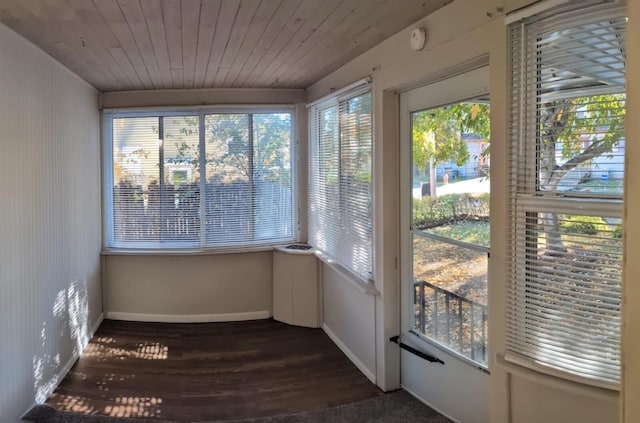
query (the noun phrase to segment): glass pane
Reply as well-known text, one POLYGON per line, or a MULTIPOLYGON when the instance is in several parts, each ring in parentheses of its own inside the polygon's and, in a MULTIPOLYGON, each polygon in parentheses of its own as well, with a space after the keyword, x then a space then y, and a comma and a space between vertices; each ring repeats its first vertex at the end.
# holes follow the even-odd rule
POLYGON ((533 212, 526 212, 525 222, 519 235, 517 271, 526 275, 519 289, 520 303, 518 310, 527 319, 519 319, 520 336, 527 345, 527 349, 523 352, 541 363, 592 378, 618 378, 620 331, 622 241, 621 218, 533 212))
POLYGON ((458 353, 482 365, 487 365, 487 274, 488 268, 487 249, 490 245, 490 210, 489 103, 481 99, 412 113, 412 153, 413 211, 412 216, 413 242, 414 316, 413 329, 458 353))
POLYGON ((250 181, 249 114, 217 114, 205 116, 206 190, 206 215, 207 245, 215 246, 246 242, 252 239, 252 228, 250 181))
POLYGON ((198 245, 200 237, 199 218, 200 197, 199 192, 198 147, 198 117, 186 116, 165 117, 113 118, 113 190, 114 245, 130 246, 134 243, 143 243, 150 247, 156 247, 165 242, 178 242, 185 246, 198 245))
POLYGON ((340 166, 340 206, 341 212, 340 229, 340 245, 335 254, 341 261, 357 274, 368 276, 372 271, 372 206, 371 202, 372 139, 371 94, 367 93, 340 103, 340 142, 339 146, 340 166))
POLYGON ((255 219, 255 240, 268 240, 289 239, 293 237, 292 179, 291 164, 291 115, 287 113, 253 115, 253 172, 255 219))
POLYGON ((413 239, 414 307, 414 320, 413 329, 422 333, 438 342, 471 359, 483 364, 487 365, 487 279, 488 261, 486 253, 415 235, 413 239))
POLYGON ((625 35, 626 19, 621 17, 613 19, 609 18, 542 33, 537 36, 535 49, 537 88, 537 133, 538 147, 537 156, 538 191, 575 192, 585 194, 608 194, 621 195, 624 172, 625 58, 625 35))
MULTIPOLYGON (((459 222, 476 221, 489 221, 490 170, 489 128, 489 104, 482 102, 465 102, 448 106, 412 113, 412 160, 413 228, 441 232, 445 229, 436 229, 445 224, 454 225, 459 222)), ((452 228, 446 236, 487 246, 488 240, 479 240, 474 241, 473 237, 466 239, 466 234, 452 228)))
POLYGON ((164 191, 161 202, 162 214, 162 220, 161 224, 165 240, 200 242, 200 226, 199 221, 200 199, 199 148, 199 118, 195 116, 170 116, 162 118, 163 128, 163 163, 164 191))
POLYGON ((611 194, 622 195, 624 171, 624 134, 625 94, 610 94, 551 100, 540 104, 538 110, 539 115, 538 174, 538 190, 556 192, 574 192, 586 194, 611 194))
POLYGON ((158 165, 160 156, 159 121, 157 117, 146 117, 142 118, 123 118, 113 119, 113 218, 114 242, 115 246, 128 242, 142 242, 157 241, 161 239, 159 210, 157 198, 160 179, 160 170, 158 165))
POLYGON ((335 253, 338 249, 339 229, 340 225, 339 202, 340 195, 339 188, 339 146, 338 107, 333 106, 319 110, 317 121, 318 140, 317 145, 317 158, 314 167, 314 202, 310 214, 316 231, 310 235, 316 247, 324 251, 335 253))

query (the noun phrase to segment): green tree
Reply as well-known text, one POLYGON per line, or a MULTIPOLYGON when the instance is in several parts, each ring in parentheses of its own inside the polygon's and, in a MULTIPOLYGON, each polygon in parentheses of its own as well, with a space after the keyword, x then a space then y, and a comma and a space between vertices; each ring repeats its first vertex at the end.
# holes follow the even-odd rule
POLYGON ((435 175, 434 170, 437 165, 445 162, 454 161, 459 167, 468 161, 470 157, 466 144, 463 139, 464 133, 473 133, 479 135, 488 143, 490 142, 490 122, 489 105, 484 103, 475 103, 469 102, 455 104, 419 112, 413 114, 412 136, 413 164, 421 168, 429 168, 430 178, 431 196, 435 198, 435 175))
POLYGON ((272 114, 255 114, 251 116, 244 114, 220 114, 207 116, 205 122, 207 159, 208 173, 216 179, 228 180, 242 180, 246 181, 251 178, 288 184, 290 180, 291 118, 289 114, 270 113, 272 114), (250 147, 250 138, 252 142, 250 147))
POLYGON ((570 171, 581 165, 585 164, 598 157, 612 152, 613 148, 617 146, 624 136, 625 94, 609 94, 605 95, 590 96, 559 100, 543 103, 539 111, 540 151, 539 182, 541 191, 555 191, 562 180, 570 171))
MULTIPOLYGON (((565 176, 579 166, 585 165, 599 157, 610 153, 617 147, 624 137, 625 94, 605 94, 600 95, 569 98, 542 103, 538 115, 539 142, 538 190, 555 192, 565 176)), ((556 214, 548 213, 545 217, 545 235, 547 250, 552 254, 566 252, 566 248, 560 234, 560 223, 556 214)))
MULTIPOLYGON (((205 116, 205 148, 208 179, 222 180, 227 182, 237 180, 247 181, 250 177, 282 183, 290 183, 290 162, 291 118, 290 114, 266 113, 253 115, 243 114, 214 114, 205 116), (251 149, 249 143, 250 137, 253 141, 251 149)), ((195 173, 199 171, 200 154, 198 139, 194 137, 198 134, 199 119, 195 116, 165 117, 165 160, 190 163, 195 173), (171 124, 171 130, 167 129, 171 124)), ((153 126, 153 131, 158 134, 158 127, 153 126)))

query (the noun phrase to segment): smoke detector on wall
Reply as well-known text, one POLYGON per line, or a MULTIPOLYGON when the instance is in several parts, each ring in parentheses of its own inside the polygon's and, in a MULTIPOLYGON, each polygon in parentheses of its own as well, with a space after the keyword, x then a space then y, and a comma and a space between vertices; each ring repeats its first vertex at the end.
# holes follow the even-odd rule
POLYGON ((426 41, 426 32, 425 28, 419 27, 411 31, 410 42, 411 48, 416 51, 422 50, 424 48, 426 41))

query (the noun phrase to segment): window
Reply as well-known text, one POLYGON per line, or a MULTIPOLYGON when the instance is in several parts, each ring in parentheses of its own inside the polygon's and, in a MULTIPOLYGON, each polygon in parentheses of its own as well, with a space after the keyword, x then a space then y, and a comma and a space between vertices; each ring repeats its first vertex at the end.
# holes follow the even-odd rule
POLYGON ((512 165, 511 279, 508 297, 507 360, 544 372, 581 382, 616 389, 620 375, 620 324, 622 247, 621 238, 622 190, 624 176, 625 36, 626 21, 623 10, 610 5, 575 9, 567 8, 511 25, 512 87, 512 165))
POLYGON ((106 141, 105 150, 106 246, 118 248, 196 248, 246 246, 290 241, 294 239, 294 197, 292 167, 292 114, 286 111, 216 113, 207 111, 192 111, 184 113, 105 113, 106 141))
POLYGON ((490 244, 490 179, 489 144, 490 129, 488 99, 484 98, 413 112, 411 116, 412 156, 412 220, 411 224, 413 276, 412 330, 483 367, 487 366, 488 315, 487 297, 488 256, 490 244))
POLYGON ((366 280, 371 279, 372 265, 372 127, 371 95, 367 87, 324 101, 310 108, 311 137, 310 168, 309 240, 316 247, 359 278, 366 280))

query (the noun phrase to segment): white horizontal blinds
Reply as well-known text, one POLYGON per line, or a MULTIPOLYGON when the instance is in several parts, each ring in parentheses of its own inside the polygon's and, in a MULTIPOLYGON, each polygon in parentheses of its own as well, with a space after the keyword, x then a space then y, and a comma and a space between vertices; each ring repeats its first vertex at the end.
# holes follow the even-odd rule
POLYGON ((194 112, 186 115, 163 113, 158 116, 140 117, 133 113, 129 116, 110 115, 112 156, 105 161, 112 163, 111 180, 106 185, 111 198, 107 199, 107 246, 125 248, 167 248, 222 247, 290 241, 294 239, 294 199, 292 159, 292 115, 288 112, 198 114, 194 112))
POLYGON ((517 238, 515 244, 516 289, 511 291, 511 318, 507 319, 509 352, 528 358, 534 363, 571 374, 606 386, 619 380, 620 307, 621 297, 620 274, 622 255, 620 218, 546 212, 543 205, 535 204, 528 207, 521 206, 516 217, 517 238))
POLYGON ((265 242, 285 241, 293 239, 293 203, 291 153, 291 115, 287 113, 264 113, 260 114, 210 114, 205 116, 206 192, 205 198, 206 242, 207 246, 242 245, 258 241, 265 242))
POLYGON ((165 116, 160 118, 162 133, 162 183, 157 187, 160 191, 161 197, 160 201, 161 231, 163 241, 190 246, 198 246, 200 242, 200 220, 199 216, 200 204, 199 145, 199 116, 165 116))
POLYGON ((292 172, 291 113, 262 113, 252 115, 253 143, 253 194, 254 226, 254 239, 258 241, 274 241, 289 240, 294 238, 294 228, 293 185, 292 172))
POLYGON ((155 117, 145 117, 141 118, 118 118, 112 120, 112 145, 113 179, 112 184, 113 206, 111 224, 113 247, 127 247, 130 243, 154 245, 161 241, 161 231, 159 207, 159 194, 160 171, 159 165, 161 145, 159 129, 159 119, 155 117))
POLYGON ((135 117, 117 118, 112 120, 113 138, 113 214, 112 226, 114 246, 156 248, 165 243, 188 246, 196 246, 200 244, 198 168, 198 116, 166 116, 162 117, 135 117))
POLYGON ((624 16, 614 16, 603 19, 601 15, 595 14, 569 24, 557 16, 541 24, 536 36, 537 69, 527 74, 528 83, 537 82, 538 106, 537 116, 541 141, 538 145, 538 157, 540 161, 539 189, 543 191, 561 191, 572 190, 583 192, 621 194, 624 165, 624 149, 623 130, 625 67, 624 43, 626 20, 624 16))
POLYGON ((309 240, 318 249, 332 255, 336 255, 339 247, 340 227, 340 161, 338 103, 333 101, 316 106, 311 109, 312 134, 311 155, 309 218, 309 240))
POLYGON ((309 224, 309 240, 317 248, 325 253, 341 265, 363 279, 369 279, 372 271, 372 129, 371 94, 367 87, 359 87, 343 95, 312 106, 310 110, 311 134, 309 224))
POLYGON ((251 190, 252 176, 250 155, 249 114, 215 114, 205 116, 206 189, 205 194, 206 244, 212 246, 248 243, 252 238, 252 194, 251 190))
POLYGON ((622 245, 621 241, 622 185, 624 174, 624 37, 626 21, 622 10, 606 5, 552 13, 510 26, 512 72, 511 103, 512 170, 511 283, 508 292, 507 359, 546 372, 570 379, 615 389, 619 383, 620 363, 619 359, 622 245))
POLYGON ((341 210, 340 241, 336 256, 349 268, 357 274, 369 277, 372 270, 372 202, 371 182, 372 172, 372 129, 371 96, 369 92, 340 102, 339 106, 340 134, 340 206, 341 210))

